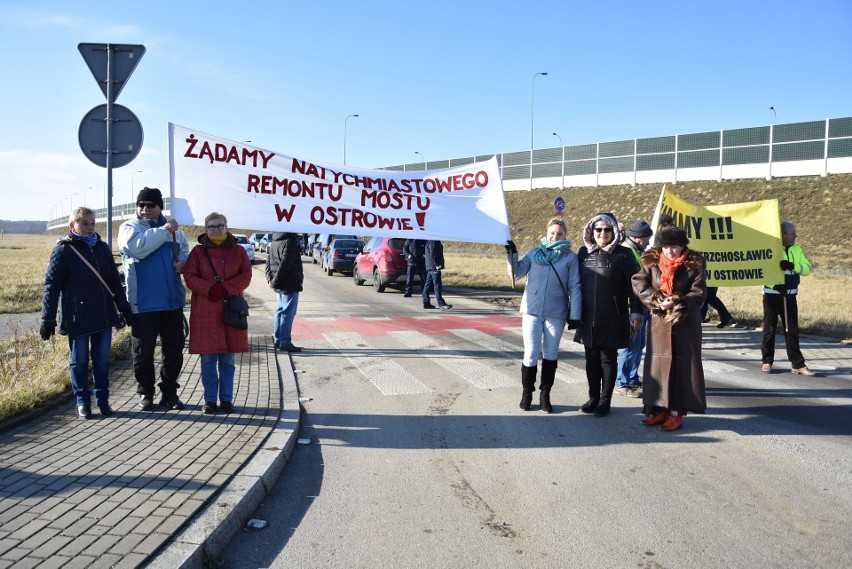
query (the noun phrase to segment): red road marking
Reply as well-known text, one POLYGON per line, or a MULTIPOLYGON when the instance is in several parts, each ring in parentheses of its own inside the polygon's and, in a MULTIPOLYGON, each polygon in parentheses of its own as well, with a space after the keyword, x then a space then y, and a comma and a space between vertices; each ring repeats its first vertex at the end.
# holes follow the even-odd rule
POLYGON ((438 314, 431 318, 421 319, 410 317, 400 317, 387 320, 377 320, 361 318, 345 317, 324 320, 320 319, 312 320, 296 316, 293 327, 293 338, 298 340, 323 338, 323 333, 346 332, 354 332, 366 337, 375 336, 387 336, 390 332, 403 331, 418 331, 428 335, 447 335, 449 329, 474 329, 487 333, 502 333, 508 328, 516 328, 520 326, 520 316, 508 316, 498 315, 467 318, 451 315, 438 314))

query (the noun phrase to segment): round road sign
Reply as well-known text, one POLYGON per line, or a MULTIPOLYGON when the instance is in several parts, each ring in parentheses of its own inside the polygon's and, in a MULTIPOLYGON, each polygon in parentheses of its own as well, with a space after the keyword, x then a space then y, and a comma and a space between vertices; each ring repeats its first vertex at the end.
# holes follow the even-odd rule
POLYGON ((143 138, 143 131, 140 122, 133 112, 120 104, 113 104, 111 120, 112 126, 111 149, 107 148, 107 104, 102 104, 89 111, 84 117, 79 126, 78 137, 80 147, 86 157, 95 164, 102 167, 107 167, 107 153, 111 150, 111 167, 121 167, 131 162, 138 154, 141 149, 143 138))

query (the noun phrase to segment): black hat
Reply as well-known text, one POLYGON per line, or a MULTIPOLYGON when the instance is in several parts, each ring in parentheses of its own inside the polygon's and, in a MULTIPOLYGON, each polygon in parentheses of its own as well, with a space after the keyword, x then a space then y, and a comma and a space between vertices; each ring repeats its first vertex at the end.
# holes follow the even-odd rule
POLYGON ((678 246, 687 247, 689 241, 685 230, 682 229, 675 226, 676 227, 671 227, 661 230, 657 235, 659 239, 658 246, 678 246))
POLYGON ((162 195, 159 189, 153 188, 144 187, 139 193, 136 200, 137 205, 140 202, 145 201, 154 203, 162 209, 164 206, 162 195))
POLYGON ((652 237, 653 232, 649 224, 646 221, 642 220, 634 223, 627 231, 627 235, 631 237, 640 238, 652 237))

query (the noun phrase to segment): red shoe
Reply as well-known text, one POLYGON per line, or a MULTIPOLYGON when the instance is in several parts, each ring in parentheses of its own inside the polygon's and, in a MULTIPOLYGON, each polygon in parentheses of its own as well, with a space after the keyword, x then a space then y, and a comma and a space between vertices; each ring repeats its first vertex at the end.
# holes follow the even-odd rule
POLYGON ((642 420, 642 423, 646 425, 651 426, 662 424, 669 417, 668 413, 664 411, 661 411, 652 416, 642 420))
POLYGON ((683 425, 683 421, 682 416, 676 416, 672 415, 661 425, 659 429, 663 431, 674 431, 680 429, 683 425))

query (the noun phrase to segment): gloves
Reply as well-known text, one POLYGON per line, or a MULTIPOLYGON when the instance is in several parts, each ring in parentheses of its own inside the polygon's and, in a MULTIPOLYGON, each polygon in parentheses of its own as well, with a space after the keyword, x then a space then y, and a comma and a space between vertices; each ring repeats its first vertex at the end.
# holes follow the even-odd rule
POLYGON ((583 323, 579 320, 569 319, 567 321, 567 328, 570 330, 575 330, 580 328, 582 324, 583 323))
POLYGON ((211 299, 216 300, 221 300, 225 298, 228 294, 227 288, 220 283, 214 283, 209 290, 208 294, 211 299))
POLYGON ((55 333, 55 326, 42 325, 39 330, 40 337, 45 341, 49 340, 55 333))
POLYGON ((512 240, 508 240, 506 245, 504 246, 506 250, 507 254, 514 254, 518 252, 515 244, 512 240))
POLYGON ((790 271, 794 270, 794 264, 791 262, 786 260, 782 260, 781 262, 780 260, 780 268, 783 270, 790 270, 790 271))
POLYGON ((128 307, 121 310, 121 314, 123 319, 124 324, 132 327, 134 323, 134 315, 129 307, 128 307))
POLYGON ((784 295, 788 294, 787 293, 787 289, 786 285, 782 284, 778 285, 776 285, 772 288, 781 294, 784 295))

